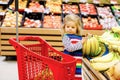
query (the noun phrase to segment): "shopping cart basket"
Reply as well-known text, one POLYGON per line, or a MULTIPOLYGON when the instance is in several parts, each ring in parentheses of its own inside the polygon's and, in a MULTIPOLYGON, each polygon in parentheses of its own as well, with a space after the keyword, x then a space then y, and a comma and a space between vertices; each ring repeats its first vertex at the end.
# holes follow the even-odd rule
POLYGON ((16 53, 17 59, 18 68, 19 76, 19 80, 75 80, 74 75, 75 77, 76 60, 76 59, 69 55, 67 55, 55 49, 45 41, 45 40, 38 36, 19 36, 18 38, 19 42, 16 41, 16 38, 11 38, 9 39, 9 43, 15 48, 17 55, 16 53))

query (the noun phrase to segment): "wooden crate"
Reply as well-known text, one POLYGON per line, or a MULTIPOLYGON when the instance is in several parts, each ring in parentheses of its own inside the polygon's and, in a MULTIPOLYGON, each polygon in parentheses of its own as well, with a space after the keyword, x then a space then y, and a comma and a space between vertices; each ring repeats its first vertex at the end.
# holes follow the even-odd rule
MULTIPOLYGON (((54 29, 50 29, 36 28, 19 28, 18 31, 19 32, 19 36, 40 36, 44 39, 56 49, 60 51, 63 51, 63 47, 61 39, 61 35, 60 30, 56 29, 58 30, 54 29)), ((11 38, 16 37, 16 29, 14 28, 10 28, 6 27, 8 28, 0 28, 0 51, 2 56, 12 56, 16 55, 15 50, 13 47, 13 46, 10 45, 8 41, 10 37, 11 38)), ((23 43, 27 43, 25 42, 23 41, 23 43)))
POLYGON ((83 58, 83 63, 82 67, 84 74, 87 79, 85 80, 110 80, 108 76, 105 75, 105 74, 95 70, 90 66, 90 63, 88 59, 87 58, 83 58))
MULTIPOLYGON (((44 39, 56 49, 60 51, 63 51, 63 45, 61 40, 62 38, 61 39, 61 34, 60 29, 53 29, 37 28, 19 28, 18 30, 19 36, 27 36, 25 35, 34 36, 40 36, 44 39)), ((0 27, 0 54, 3 56, 14 56, 16 55, 15 50, 13 47, 13 46, 10 45, 8 41, 10 39, 8 38, 16 37, 16 28, 4 27, 0 27)), ((103 30, 82 30, 82 34, 83 36, 87 34, 88 33, 99 35, 100 35, 105 31, 103 30)))

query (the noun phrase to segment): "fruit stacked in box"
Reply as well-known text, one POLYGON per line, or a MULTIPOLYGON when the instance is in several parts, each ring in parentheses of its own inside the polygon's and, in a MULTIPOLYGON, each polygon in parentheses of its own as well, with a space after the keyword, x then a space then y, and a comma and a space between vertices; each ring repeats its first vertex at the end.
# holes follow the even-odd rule
POLYGON ((97 10, 98 12, 99 18, 98 18, 100 23, 103 27, 103 29, 111 29, 111 27, 116 26, 118 26, 118 24, 113 14, 112 13, 112 12, 109 6, 97 6, 97 10))
POLYGON ((102 25, 99 24, 97 16, 97 12, 95 7, 94 4, 90 4, 86 3, 87 4, 79 4, 80 10, 82 17, 81 19, 83 24, 83 28, 89 30, 101 30, 102 29, 102 25))
MULTIPOLYGON (((7 12, 5 15, 5 17, 2 24, 2 27, 16 27, 16 13, 14 12, 7 12)), ((21 24, 22 19, 23 15, 18 12, 18 26, 22 25, 21 24)))
POLYGON ((44 15, 43 28, 61 28, 62 24, 61 23, 61 15, 55 15, 49 14, 51 15, 44 15))
POLYGON ((45 5, 46 7, 47 8, 51 11, 49 12, 56 13, 62 13, 62 7, 61 9, 62 1, 60 0, 47 0, 45 5))
POLYGON ((120 26, 120 5, 114 5, 112 6, 111 7, 114 13, 115 17, 117 20, 120 26))
POLYGON ((118 63, 120 66, 120 27, 112 27, 111 30, 108 30, 105 32, 100 36, 94 35, 90 35, 88 34, 87 38, 88 38, 83 45, 83 56, 87 58, 89 60, 91 68, 92 68, 96 71, 102 72, 100 73, 108 76, 106 78, 109 80, 120 80, 120 68, 118 68, 118 63))
POLYGON ((42 12, 43 13, 45 9, 44 6, 45 8, 45 1, 36 1, 32 0, 32 1, 29 0, 28 4, 27 5, 26 11, 33 12, 42 12))
MULTIPOLYGON (((18 0, 19 6, 19 11, 24 11, 25 7, 26 9, 27 1, 29 0, 18 0)), ((13 0, 12 4, 9 5, 9 8, 14 10, 15 8, 15 0, 13 0)))
MULTIPOLYGON (((80 16, 82 22, 83 28, 83 29, 92 30, 110 29, 111 29, 111 27, 120 25, 119 10, 120 9, 116 8, 116 5, 112 6, 112 5, 105 6, 107 5, 100 6, 99 7, 97 1, 98 3, 100 1, 104 1, 102 0, 93 0, 93 1, 89 0, 90 3, 84 3, 88 1, 84 0, 63 0, 63 3, 62 0, 18 0, 19 4, 19 8, 18 12, 23 15, 23 13, 27 13, 32 16, 35 17, 36 16, 31 13, 35 14, 33 13, 39 14, 43 14, 42 17, 43 17, 44 22, 42 21, 41 23, 41 18, 37 19, 37 21, 36 22, 36 18, 28 18, 27 16, 23 19, 22 20, 24 21, 18 21, 23 23, 18 23, 20 27, 21 24, 22 26, 23 27, 34 27, 55 28, 60 28, 62 24, 62 21, 65 16, 70 13, 74 13, 80 16), (50 15, 48 16, 50 17, 43 16, 46 14, 50 14, 55 15, 56 13, 58 17, 54 17, 50 15), (114 16, 115 14, 115 18, 114 16)), ((7 11, 8 13, 11 9, 14 14, 15 4, 15 0, 10 0, 10 2, 8 7, 9 8, 5 10, 5 14, 6 14, 2 21, 1 22, 3 23, 2 26, 14 26, 16 24, 12 25, 11 24, 11 23, 13 24, 14 23, 10 21, 12 20, 6 19, 7 11), (7 23, 5 22, 6 20, 10 22, 7 23)), ((38 17, 40 17, 39 15, 35 15, 38 17)), ((0 9, 0 13, 2 12, 0 9)), ((119 7, 120 5, 117 6, 119 7)), ((14 16, 16 16, 15 14, 14 16)), ((19 20, 21 20, 20 18, 19 20)), ((14 19, 13 21, 15 21, 14 19)), ((108 3, 108 0, 107 1, 108 3)))
POLYGON ((79 4, 80 8, 80 11, 82 15, 97 15, 97 12, 95 7, 94 4, 79 4))
POLYGON ((22 23, 22 27, 34 28, 38 28, 42 27, 43 16, 42 13, 24 13, 24 15, 22 23))
POLYGON ((92 30, 101 30, 102 29, 102 25, 99 24, 98 21, 97 17, 87 16, 83 17, 85 16, 82 17, 83 29, 92 30))
POLYGON ((72 13, 79 14, 79 9, 78 4, 64 4, 62 5, 63 9, 63 13, 65 14, 72 13))

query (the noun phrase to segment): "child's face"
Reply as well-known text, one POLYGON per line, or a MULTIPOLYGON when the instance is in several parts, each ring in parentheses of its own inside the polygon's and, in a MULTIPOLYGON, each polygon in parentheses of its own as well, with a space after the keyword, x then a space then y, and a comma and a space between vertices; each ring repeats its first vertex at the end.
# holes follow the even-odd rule
POLYGON ((76 24, 74 22, 70 21, 66 23, 65 28, 65 32, 68 34, 76 34, 77 28, 76 24))

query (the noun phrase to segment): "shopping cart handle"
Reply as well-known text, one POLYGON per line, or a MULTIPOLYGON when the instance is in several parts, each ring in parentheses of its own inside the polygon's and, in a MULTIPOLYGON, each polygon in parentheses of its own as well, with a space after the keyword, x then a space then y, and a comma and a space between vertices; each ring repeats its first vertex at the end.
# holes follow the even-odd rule
POLYGON ((19 42, 22 41, 39 41, 41 43, 47 42, 39 36, 19 36, 18 38, 18 42, 19 41, 18 43, 16 39, 17 38, 11 38, 9 39, 9 43, 15 47, 15 48, 19 45, 21 45, 19 42))
POLYGON ((43 41, 45 40, 39 37, 41 36, 20 36, 18 37, 19 41, 20 41, 33 40, 39 41, 43 41))

